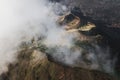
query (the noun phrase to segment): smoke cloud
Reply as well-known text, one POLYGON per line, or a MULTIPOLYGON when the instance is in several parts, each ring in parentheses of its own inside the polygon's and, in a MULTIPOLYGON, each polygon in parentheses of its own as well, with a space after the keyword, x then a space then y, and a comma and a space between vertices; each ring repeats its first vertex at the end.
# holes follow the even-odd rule
POLYGON ((7 71, 7 66, 8 64, 14 62, 12 61, 16 61, 17 51, 17 49, 22 42, 24 41, 28 41, 32 39, 33 37, 36 38, 42 33, 44 34, 45 32, 42 26, 44 25, 46 26, 52 27, 51 23, 53 23, 52 20, 49 15, 51 11, 50 7, 47 6, 45 0, 12 0, 0 0, 0 75, 3 72, 7 71), (47 22, 47 25, 46 24, 47 22))
MULTIPOLYGON (((11 63, 15 62, 17 59, 16 60, 17 54, 17 50, 22 42, 28 42, 33 38, 37 39, 36 40, 40 37, 43 37, 42 44, 46 45, 49 49, 53 48, 55 48, 54 53, 49 55, 51 55, 56 59, 68 65, 74 65, 76 60, 79 60, 82 64, 81 66, 86 68, 97 69, 99 68, 98 62, 95 62, 97 58, 94 57, 95 54, 89 52, 90 56, 89 54, 88 59, 92 60, 92 61, 94 65, 90 65, 93 67, 85 67, 87 66, 85 62, 82 58, 82 56, 81 49, 73 49, 74 45, 74 41, 73 40, 78 36, 75 34, 71 33, 67 33, 62 26, 58 26, 56 23, 57 15, 53 12, 57 10, 58 12, 57 6, 59 5, 65 12, 67 9, 66 7, 59 4, 50 3, 46 0, 0 0, 0 74, 7 71, 8 70, 7 66, 11 63), (95 67, 96 65, 94 64, 97 64, 97 67, 95 67)), ((107 57, 104 57, 103 61, 101 62, 107 62, 108 60, 104 59, 107 57)), ((49 52, 51 50, 48 50, 48 51, 49 52)))
POLYGON ((61 44, 65 46, 69 46, 71 45, 72 35, 65 35, 65 30, 57 26, 56 22, 55 24, 56 19, 56 15, 52 12, 54 11, 53 8, 54 4, 50 3, 49 4, 47 0, 10 0, 0 0, 0 74, 7 71, 7 66, 15 61, 16 61, 17 51, 17 50, 22 42, 27 42, 31 40, 33 38, 37 39, 42 36, 43 37, 45 38, 43 43, 48 46, 55 45, 61 45, 60 43, 64 41, 65 44, 61 44))

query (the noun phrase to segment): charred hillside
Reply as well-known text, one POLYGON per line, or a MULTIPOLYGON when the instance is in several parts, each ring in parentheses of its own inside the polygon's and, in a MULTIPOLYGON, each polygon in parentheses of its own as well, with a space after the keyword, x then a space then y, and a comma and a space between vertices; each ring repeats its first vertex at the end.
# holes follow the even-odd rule
MULTIPOLYGON (((117 56, 117 64, 116 62, 117 66, 116 65, 118 71, 119 70, 120 64, 119 65, 120 59, 119 61, 120 57, 120 35, 119 37, 120 31, 120 10, 119 12, 120 6, 120 1, 118 0, 100 0, 102 1, 96 0, 92 0, 94 1, 88 0, 73 0, 75 1, 71 0, 62 0, 59 2, 65 5, 71 10, 72 10, 71 12, 77 16, 79 16, 82 20, 83 18, 82 23, 85 24, 86 24, 87 21, 93 22, 97 27, 94 30, 93 28, 93 33, 97 33, 103 36, 103 41, 102 43, 109 46, 111 51, 111 56, 117 56)), ((55 1, 57 0, 53 0, 55 1)))
MULTIPOLYGON (((120 12, 119 10, 120 8, 120 1, 118 0, 100 0, 102 1, 96 0, 92 0, 94 1, 88 0, 83 0, 85 1, 81 0, 60 0, 60 2, 64 4, 69 8, 71 9, 75 7, 79 7, 83 13, 85 15, 91 17, 96 20, 101 20, 108 23, 108 24, 112 24, 117 27, 118 27, 120 26, 119 24, 120 22, 119 23, 120 19, 119 21, 120 18, 120 14, 119 16, 120 12)), ((53 0, 51 1, 55 1, 57 0, 53 0)))
MULTIPOLYGON (((120 7, 119 0, 100 0, 102 1, 96 0, 91 1, 89 0, 48 0, 52 2, 59 3, 61 4, 53 4, 49 2, 42 0, 34 0, 30 0, 30 6, 26 0, 24 4, 24 1, 18 0, 21 2, 18 8, 18 6, 12 2, 14 5, 12 8, 13 13, 19 13, 19 8, 21 13, 23 11, 22 15, 18 14, 12 15, 16 18, 12 20, 15 27, 11 32, 10 39, 9 41, 5 40, 9 44, 4 46, 5 43, 1 42, 3 47, 5 47, 5 51, 3 51, 2 56, 6 56, 0 60, 6 62, 0 62, 0 63, 4 63, 0 67, 1 73, 0 80, 119 80, 120 70, 120 38, 119 34, 120 34, 119 20, 120 16, 119 13, 120 13, 119 9, 120 7), (54 13, 56 6, 59 13, 59 7, 63 7, 66 11, 60 14, 55 15, 54 13), (19 20, 17 28, 14 22, 19 19, 21 19, 20 24, 19 20), (24 27, 22 30, 19 30, 19 25, 24 27), (10 55, 8 53, 13 52, 12 51, 16 53, 10 55), (14 35, 16 31, 19 34, 14 35), (9 52, 4 55, 5 52, 9 52), (15 7, 15 12, 13 7, 15 7), (13 36, 11 39, 11 34, 13 36), (25 6, 25 10, 23 9, 25 6), (13 40, 16 39, 16 41, 13 40)), ((4 35, 7 37, 2 37, 4 41, 4 39, 9 39, 9 36, 4 35)), ((5 15, 5 19, 7 19, 10 17, 5 15)), ((10 27, 8 24, 6 28, 10 27)), ((7 3, 7 1, 4 2, 7 3)))
MULTIPOLYGON (((113 39, 117 39, 119 40, 119 37, 117 38, 117 34, 112 34, 116 36, 109 36, 109 32, 115 33, 113 32, 119 32, 119 30, 117 31, 113 29, 106 26, 106 24, 83 15, 80 10, 74 8, 74 10, 72 10, 70 16, 69 14, 64 16, 63 14, 65 20, 61 21, 60 19, 59 24, 60 25, 65 25, 71 28, 65 28, 69 31, 76 29, 80 29, 78 31, 74 31, 82 35, 78 36, 82 38, 80 38, 81 41, 76 43, 79 47, 83 47, 83 48, 85 51, 82 56, 87 64, 89 66, 87 67, 82 64, 82 66, 80 62, 80 66, 74 66, 73 64, 73 67, 65 64, 62 62, 61 61, 62 58, 58 59, 55 57, 51 55, 51 50, 53 50, 52 53, 52 55, 55 51, 54 49, 47 50, 48 49, 44 46, 33 46, 34 42, 34 39, 32 42, 32 47, 28 44, 24 43, 21 47, 22 50, 19 51, 18 60, 18 62, 13 64, 10 64, 9 66, 9 70, 7 73, 3 73, 1 76, 1 80, 41 80, 41 79, 44 80, 116 80, 116 78, 111 76, 111 75, 99 70, 89 69, 92 62, 90 61, 86 58, 88 53, 87 50, 91 49, 89 50, 94 49, 95 46, 91 45, 93 44, 91 43, 99 45, 102 47, 106 47, 107 45, 112 46, 112 45, 110 41, 112 41, 114 45, 114 43, 113 39), (81 23, 83 24, 76 23, 80 25, 74 25, 74 22, 71 26, 70 24, 71 22, 78 21, 79 23, 79 20, 83 21, 81 23), (97 34, 101 35, 101 37, 97 37, 97 34), (92 23, 88 23, 88 22, 92 22, 92 23), (93 22, 95 24, 92 24, 93 22), (92 25, 92 27, 89 26, 92 25), (83 40, 81 40, 82 39, 83 37, 83 40), (80 19, 78 19, 79 17, 80 19), (102 40, 101 38, 102 36, 102 40)), ((113 47, 115 48, 110 50, 115 50, 117 48, 113 47)), ((117 63, 116 63, 117 65, 119 64, 117 63)), ((72 32, 74 32, 73 30, 72 32)), ((97 51, 96 53, 98 53, 97 51)), ((76 47, 75 48, 76 50, 76 47)), ((118 68, 117 69, 118 71, 118 68)))

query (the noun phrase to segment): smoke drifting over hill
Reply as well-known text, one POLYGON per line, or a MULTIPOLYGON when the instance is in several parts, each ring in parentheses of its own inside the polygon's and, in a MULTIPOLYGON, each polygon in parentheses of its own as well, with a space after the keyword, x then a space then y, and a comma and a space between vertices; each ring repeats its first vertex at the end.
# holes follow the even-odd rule
MULTIPOLYGON (((41 37, 43 37, 43 44, 47 46, 48 48, 51 47, 58 47, 56 53, 54 52, 53 56, 69 65, 75 64, 74 63, 74 61, 81 57, 81 49, 75 51, 71 51, 71 49, 74 45, 73 43, 73 39, 77 37, 76 36, 75 34, 69 34, 61 27, 56 24, 56 16, 53 11, 56 5, 59 5, 50 3, 46 0, 0 0, 0 74, 6 71, 7 71, 7 67, 9 64, 14 62, 18 60, 16 59, 17 53, 17 51, 22 42, 30 42, 33 38, 36 40, 41 37)), ((90 53, 90 57, 87 57, 92 61, 93 59, 93 64, 90 68, 94 69, 94 68, 98 69, 99 67, 99 63, 97 62, 94 63, 95 60, 96 62, 96 58, 94 58, 94 53, 92 56, 90 53), (94 66, 98 65, 97 66, 97 67, 94 66)), ((103 62, 106 63, 109 61, 105 59, 107 57, 104 57, 101 61, 101 65, 103 62)), ((109 67, 109 72, 111 69, 111 64, 106 65, 107 64, 103 64, 105 65, 109 67)), ((64 9, 66 8, 64 7, 63 7, 64 9)), ((102 56, 98 57, 101 58, 101 57, 102 56)), ((101 55, 103 55, 102 53, 101 55)), ((82 62, 82 59, 81 60, 82 62)))
MULTIPOLYGON (((7 68, 8 64, 13 62, 16 61, 17 51, 17 50, 22 42, 28 42, 33 38, 37 39, 38 38, 42 36, 43 36, 47 39, 45 39, 45 45, 47 42, 47 45, 61 45, 58 43, 60 43, 62 39, 62 35, 64 34, 64 30, 61 28, 57 28, 57 26, 55 22, 55 19, 56 17, 52 10, 53 5, 52 3, 48 3, 48 1, 44 0, 8 0, 0 0, 0 74, 5 71, 7 71, 7 68)), ((66 35, 66 41, 64 45, 67 45, 71 44, 70 40, 72 39, 68 38, 68 40, 66 35)))
POLYGON ((7 66, 10 62, 11 63, 17 59, 15 58, 17 54, 16 53, 18 47, 21 43, 23 41, 29 41, 31 38, 36 37, 41 33, 38 32, 41 32, 40 29, 41 31, 40 26, 41 28, 40 24, 46 22, 44 19, 49 19, 48 14, 48 13, 50 10, 51 9, 46 6, 45 8, 45 4, 46 2, 42 0, 41 1, 37 0, 23 0, 25 1, 17 0, 0 0, 0 73, 1 73, 7 70, 7 66))

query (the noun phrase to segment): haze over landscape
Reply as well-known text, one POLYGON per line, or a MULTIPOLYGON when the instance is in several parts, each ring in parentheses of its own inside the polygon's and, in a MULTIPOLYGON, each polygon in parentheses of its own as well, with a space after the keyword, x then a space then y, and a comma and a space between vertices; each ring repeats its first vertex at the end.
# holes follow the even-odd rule
MULTIPOLYGON (((102 5, 106 4, 105 9, 102 8, 97 0, 93 1, 93 7, 87 0, 83 1, 74 0, 76 1, 68 0, 64 0, 56 2, 55 0, 0 0, 0 76, 1 74, 0 80, 20 80, 21 75, 23 80, 79 80, 102 80, 102 78, 106 80, 115 80, 119 74, 119 70, 114 69, 119 66, 119 60, 117 54, 119 57, 119 44, 118 42, 120 39, 116 34, 120 33, 119 29, 111 29, 112 25, 113 27, 120 23, 116 21, 118 14, 113 17, 106 18, 107 13, 105 11, 104 16, 94 7, 96 7, 104 9, 100 12, 111 9, 108 7, 111 3, 108 0, 109 4, 104 3, 100 2, 102 5), (100 79, 93 76, 96 74, 100 75, 100 79), (116 41, 117 45, 115 48, 114 45, 114 38, 116 41), (90 73, 91 77, 85 78, 85 76, 81 77, 83 75, 88 76, 90 73), (60 70, 62 74, 58 73, 58 75, 55 73, 60 70), (80 74, 81 79, 75 76, 80 74), (91 6, 89 10, 85 5, 91 6), (23 65, 27 66, 28 64, 28 69, 23 65), (78 68, 78 72, 74 71, 78 68), (69 75, 73 75, 73 77, 69 77, 69 75), (33 77, 37 76, 40 78, 33 77), (111 32, 111 34, 108 33, 111 32), (93 34, 95 35, 90 35, 93 34)), ((117 1, 113 1, 112 5, 117 9, 118 4, 115 5, 115 3, 120 1, 115 0, 117 1)), ((110 12, 110 14, 116 14, 116 12, 110 12)))

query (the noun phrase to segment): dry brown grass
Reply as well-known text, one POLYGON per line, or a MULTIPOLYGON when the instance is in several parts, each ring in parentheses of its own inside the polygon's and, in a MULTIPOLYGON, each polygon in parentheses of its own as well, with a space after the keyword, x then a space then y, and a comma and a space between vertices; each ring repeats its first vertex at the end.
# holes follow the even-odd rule
MULTIPOLYGON (((18 57, 18 62, 14 64, 9 65, 9 70, 8 72, 3 74, 2 76, 2 80, 115 80, 115 79, 107 74, 97 71, 92 71, 79 68, 74 68, 66 67, 62 65, 58 64, 54 62, 49 61, 47 58, 47 56, 44 56, 45 57, 41 59, 37 57, 39 56, 37 55, 35 56, 36 52, 37 54, 37 50, 31 49, 26 48, 19 52, 20 53, 18 57), (33 55, 34 53, 34 57, 33 55)), ((44 55, 43 53, 39 52, 38 53, 43 55, 44 55)))

